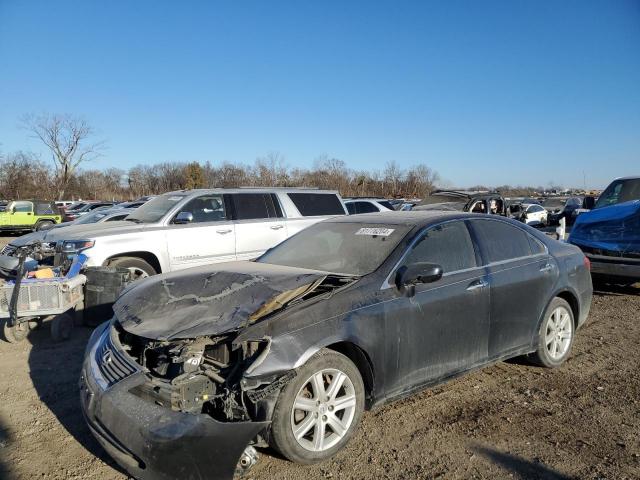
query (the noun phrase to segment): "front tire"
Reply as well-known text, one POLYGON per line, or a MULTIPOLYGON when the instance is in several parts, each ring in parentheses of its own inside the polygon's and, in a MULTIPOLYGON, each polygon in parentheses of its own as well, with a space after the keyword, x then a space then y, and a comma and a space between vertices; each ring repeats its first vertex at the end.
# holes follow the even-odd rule
POLYGON ((134 281, 154 275, 158 273, 149 263, 142 259, 135 257, 120 257, 109 261, 109 266, 127 268, 131 273, 131 280, 134 281))
POLYGON ((9 343, 19 343, 26 339, 30 329, 28 321, 24 321, 20 322, 13 326, 9 327, 9 319, 3 319, 2 321, 3 339, 9 343))
POLYGON ((272 418, 271 435, 272 446, 291 461, 304 464, 316 463, 332 457, 347 444, 355 432, 363 413, 365 392, 362 378, 357 368, 349 358, 335 351, 323 349, 311 358, 305 365, 298 369, 296 377, 283 388, 278 398, 272 418))
POLYGON ((556 368, 563 364, 569 356, 573 342, 575 331, 575 323, 572 309, 568 303, 563 299, 556 296, 547 308, 538 333, 537 350, 529 356, 530 360, 534 363, 547 368, 556 368))
POLYGON ((35 229, 36 231, 47 230, 51 228, 55 223, 55 222, 48 220, 43 220, 38 222, 37 221, 35 229))

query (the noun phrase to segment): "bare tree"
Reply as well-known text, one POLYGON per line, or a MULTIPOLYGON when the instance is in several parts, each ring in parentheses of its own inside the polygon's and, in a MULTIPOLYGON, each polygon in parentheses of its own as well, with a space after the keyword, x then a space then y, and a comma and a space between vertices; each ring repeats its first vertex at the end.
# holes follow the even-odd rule
POLYGON ((99 157, 104 147, 104 142, 89 143, 89 138, 94 134, 94 130, 84 119, 67 114, 43 114, 38 116, 30 115, 23 117, 22 121, 24 125, 34 136, 39 139, 50 149, 55 167, 58 193, 58 199, 62 199, 69 183, 79 165, 99 157))

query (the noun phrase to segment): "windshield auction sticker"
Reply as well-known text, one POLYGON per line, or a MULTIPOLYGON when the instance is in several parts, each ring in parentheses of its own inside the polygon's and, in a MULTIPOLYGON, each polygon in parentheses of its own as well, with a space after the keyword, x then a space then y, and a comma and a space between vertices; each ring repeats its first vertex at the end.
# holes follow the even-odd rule
POLYGON ((362 227, 354 234, 357 235, 381 236, 387 237, 392 234, 395 229, 385 228, 378 228, 362 227))

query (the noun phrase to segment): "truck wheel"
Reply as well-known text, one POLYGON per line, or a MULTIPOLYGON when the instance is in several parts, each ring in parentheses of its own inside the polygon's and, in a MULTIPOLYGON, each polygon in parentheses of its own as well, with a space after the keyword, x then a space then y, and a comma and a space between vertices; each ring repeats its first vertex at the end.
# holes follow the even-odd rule
POLYGON ((315 463, 331 457, 346 445, 355 432, 363 412, 365 394, 363 381, 358 369, 349 358, 335 351, 323 349, 299 369, 296 376, 280 392, 272 417, 271 440, 274 447, 283 455, 292 461, 305 464, 315 463))
POLYGON ((114 259, 109 262, 109 266, 127 268, 131 273, 131 280, 133 281, 148 277, 159 273, 146 261, 136 257, 120 257, 114 259))
POLYGON ((54 342, 59 342, 69 339, 74 325, 74 320, 72 316, 68 313, 64 313, 55 316, 51 322, 51 336, 54 342))
POLYGON ((56 223, 50 220, 41 220, 36 223, 35 230, 37 231, 50 229, 50 228, 56 223))
POLYGON ((9 343, 18 343, 24 340, 27 336, 30 330, 28 321, 21 322, 11 327, 8 324, 8 319, 3 319, 2 322, 3 332, 3 336, 5 340, 9 343))

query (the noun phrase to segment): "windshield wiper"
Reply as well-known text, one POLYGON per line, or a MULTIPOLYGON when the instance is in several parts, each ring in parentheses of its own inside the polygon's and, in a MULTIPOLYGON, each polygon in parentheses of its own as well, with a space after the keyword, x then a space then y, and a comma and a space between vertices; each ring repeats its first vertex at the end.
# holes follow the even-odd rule
POLYGON ((126 218, 123 220, 133 222, 137 224, 145 223, 141 220, 136 218, 126 218))

